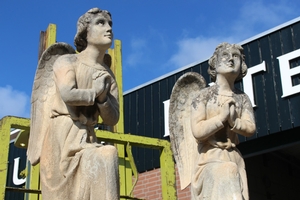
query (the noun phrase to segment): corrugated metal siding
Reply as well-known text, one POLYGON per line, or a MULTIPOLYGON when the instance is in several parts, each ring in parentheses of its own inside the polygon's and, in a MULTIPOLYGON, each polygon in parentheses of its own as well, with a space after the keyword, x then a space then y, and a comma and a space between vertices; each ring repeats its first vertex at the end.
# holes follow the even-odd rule
MULTIPOLYGON (((297 23, 292 26, 287 27, 254 41, 244 45, 246 60, 248 66, 255 66, 265 60, 267 71, 256 74, 253 77, 255 95, 255 99, 257 106, 255 109, 255 113, 257 125, 257 134, 255 138, 293 128, 295 125, 295 120, 299 115, 299 108, 300 96, 298 94, 284 98, 281 98, 282 94, 282 85, 280 74, 279 64, 277 57, 287 53, 291 52, 300 48, 299 43, 299 38, 296 38, 294 33, 295 29, 299 32, 300 23, 297 23), (297 109, 292 107, 297 106, 297 109)), ((298 121, 296 126, 299 126, 299 119, 298 121)))
MULTIPOLYGON (((252 76, 254 91, 254 97, 257 106, 254 108, 257 127, 257 132, 253 137, 249 138, 239 137, 241 142, 258 138, 271 134, 291 129, 300 126, 300 93, 288 97, 282 98, 282 89, 279 64, 277 57, 295 50, 300 49, 300 22, 295 23, 243 45, 247 66, 250 67, 257 65, 265 61, 266 65, 266 71, 257 73, 252 76)), ((164 132, 164 107, 163 102, 169 99, 173 87, 177 79, 183 74, 189 71, 194 71, 200 73, 206 80, 208 84, 210 80, 207 70, 208 66, 208 60, 184 70, 176 73, 124 95, 125 129, 125 133, 135 134, 150 137, 163 138, 164 132)), ((143 171, 154 168, 159 167, 158 153, 156 150, 134 149, 134 155, 139 171, 143 171)), ((300 75, 293 76, 293 83, 296 85, 300 83, 300 75)), ((291 61, 291 67, 300 65, 300 58, 291 61)), ((240 89, 244 88, 241 81, 234 85, 240 89)))

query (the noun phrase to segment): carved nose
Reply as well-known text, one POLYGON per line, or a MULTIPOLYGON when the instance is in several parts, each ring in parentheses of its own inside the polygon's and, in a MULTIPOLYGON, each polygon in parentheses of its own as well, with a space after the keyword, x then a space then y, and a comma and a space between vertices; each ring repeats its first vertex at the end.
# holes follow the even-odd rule
POLYGON ((112 27, 111 26, 107 26, 107 32, 112 33, 112 27))

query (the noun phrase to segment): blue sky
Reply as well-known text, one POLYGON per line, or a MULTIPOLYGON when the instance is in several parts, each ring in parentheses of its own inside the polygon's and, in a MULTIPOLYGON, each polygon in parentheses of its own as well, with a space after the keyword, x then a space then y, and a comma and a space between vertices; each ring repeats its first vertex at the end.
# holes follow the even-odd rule
POLYGON ((96 7, 112 12, 114 37, 122 41, 123 89, 126 91, 180 68, 195 62, 202 61, 211 56, 216 45, 224 41, 234 43, 238 43, 299 16, 300 0, 279 0, 267 1, 254 0, 250 1, 232 0, 114 0, 108 1, 86 0, 53 0, 49 1, 43 0, 1 0, 0 5, 0 16, 1 32, 0 65, 1 69, 0 78, 0 118, 7 115, 30 117, 30 99, 32 86, 37 64, 38 47, 40 31, 46 30, 49 23, 57 24, 57 42, 66 42, 73 45, 73 39, 76 32, 76 24, 78 17, 91 8, 96 7))

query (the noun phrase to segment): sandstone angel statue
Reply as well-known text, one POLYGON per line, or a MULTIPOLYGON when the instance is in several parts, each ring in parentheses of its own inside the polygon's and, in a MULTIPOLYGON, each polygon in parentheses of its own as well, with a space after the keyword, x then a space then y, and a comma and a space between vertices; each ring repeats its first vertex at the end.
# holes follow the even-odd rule
POLYGON ((204 79, 200 74, 193 72, 187 73, 180 77, 173 88, 170 100, 169 116, 170 138, 174 155, 180 176, 181 190, 191 184, 191 193, 192 199, 225 200, 230 200, 234 199, 241 200, 249 198, 245 165, 241 154, 236 147, 238 143, 238 134, 248 137, 254 135, 256 128, 252 105, 247 95, 234 87, 234 82, 245 76, 247 72, 247 67, 244 61, 243 49, 240 45, 224 43, 221 43, 216 49, 213 55, 209 60, 209 67, 208 72, 215 83, 211 86, 207 87, 204 79))
POLYGON ((93 8, 80 17, 77 24, 77 33, 75 37, 75 43, 78 53, 69 45, 64 43, 57 43, 51 46, 43 53, 39 62, 34 81, 32 96, 31 125, 28 150, 27 152, 28 158, 32 165, 40 164, 40 176, 43 199, 68 200, 78 199, 82 200, 109 199, 115 200, 119 199, 119 188, 118 157, 116 147, 109 145, 101 145, 97 140, 94 129, 100 116, 105 125, 112 126, 118 122, 119 116, 118 90, 114 75, 110 69, 109 57, 106 53, 107 49, 111 46, 113 37, 111 14, 107 11, 93 8))

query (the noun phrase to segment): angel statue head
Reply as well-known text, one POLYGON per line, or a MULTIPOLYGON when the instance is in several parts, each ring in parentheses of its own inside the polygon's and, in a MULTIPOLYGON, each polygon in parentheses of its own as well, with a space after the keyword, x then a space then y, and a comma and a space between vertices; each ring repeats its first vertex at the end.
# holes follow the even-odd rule
POLYGON ((110 12, 106 10, 102 10, 98 8, 93 8, 89 10, 78 19, 77 26, 77 32, 74 39, 74 43, 78 52, 85 50, 89 43, 94 43, 96 39, 98 43, 101 42, 103 43, 103 38, 101 38, 102 36, 109 37, 110 39, 110 43, 104 46, 108 46, 107 49, 111 46, 112 42, 113 35, 112 30, 112 21, 110 12), (93 28, 93 25, 101 25, 101 26, 97 28, 93 28), (105 33, 104 32, 104 31, 109 32, 109 34, 105 33), (88 40, 91 39, 91 41, 88 40))
POLYGON ((212 81, 215 82, 217 78, 217 74, 220 73, 234 73, 234 68, 236 71, 235 81, 237 81, 243 78, 247 73, 247 66, 245 62, 242 46, 237 44, 222 43, 217 46, 213 55, 209 60, 209 64, 208 73, 210 74, 211 78, 212 81))

